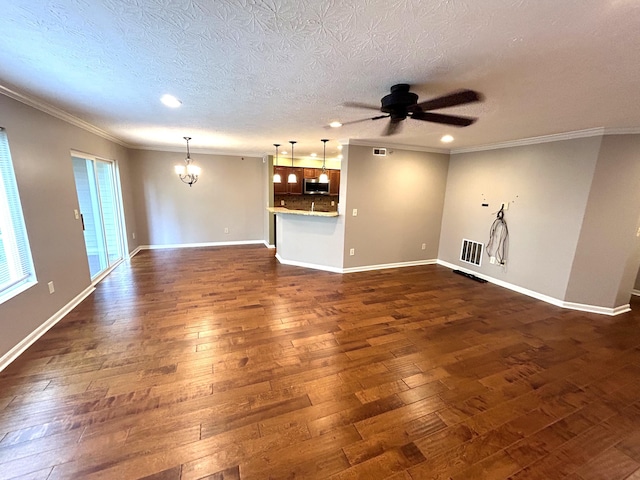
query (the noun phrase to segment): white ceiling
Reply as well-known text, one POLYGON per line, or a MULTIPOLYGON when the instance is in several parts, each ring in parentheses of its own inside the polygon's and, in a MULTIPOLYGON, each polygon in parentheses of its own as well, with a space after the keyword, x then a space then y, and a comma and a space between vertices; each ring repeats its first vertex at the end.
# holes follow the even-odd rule
POLYGON ((322 137, 331 138, 327 153, 334 154, 338 140, 354 139, 387 145, 412 145, 428 148, 461 149, 526 138, 600 127, 619 129, 640 127, 640 0, 100 0, 14 0, 3 2, 0 22, 0 85, 58 108, 135 147, 170 149, 184 147, 183 135, 191 136, 193 149, 254 156, 273 152, 272 143, 297 139, 296 153, 322 152, 322 137), (381 139, 386 119, 328 130, 324 125, 333 120, 348 121, 371 116, 374 112, 342 106, 347 101, 377 104, 395 83, 409 83, 422 101, 464 87, 484 93, 485 102, 437 112, 475 116, 480 119, 471 127, 457 128, 407 119, 400 134, 381 139), (178 110, 167 109, 158 99, 167 92, 184 102, 178 110), (438 141, 444 133, 452 133, 456 140, 448 146, 438 141))

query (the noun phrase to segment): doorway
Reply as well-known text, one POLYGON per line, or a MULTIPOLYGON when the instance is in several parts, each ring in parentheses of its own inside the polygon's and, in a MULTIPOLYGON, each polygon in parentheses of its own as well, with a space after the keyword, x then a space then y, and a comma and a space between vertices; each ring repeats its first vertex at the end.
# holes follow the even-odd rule
POLYGON ((72 157, 74 174, 86 249, 91 279, 96 282, 123 260, 123 242, 121 212, 115 162, 73 153, 72 157))

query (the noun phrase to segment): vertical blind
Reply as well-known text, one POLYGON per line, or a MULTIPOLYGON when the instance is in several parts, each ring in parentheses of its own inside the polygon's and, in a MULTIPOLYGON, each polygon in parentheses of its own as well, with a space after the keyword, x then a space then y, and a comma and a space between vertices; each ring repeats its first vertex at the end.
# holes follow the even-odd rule
POLYGON ((0 127, 0 301, 6 298, 9 293, 23 284, 35 281, 33 265, 16 182, 5 128, 0 127))

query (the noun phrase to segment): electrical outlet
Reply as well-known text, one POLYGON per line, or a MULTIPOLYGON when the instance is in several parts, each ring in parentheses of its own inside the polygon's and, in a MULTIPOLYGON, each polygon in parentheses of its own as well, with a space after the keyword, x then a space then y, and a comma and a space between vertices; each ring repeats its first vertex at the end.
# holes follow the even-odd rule
POLYGON ((426 250, 426 243, 422 243, 421 248, 422 250, 426 250))
POLYGON ((506 211, 507 210, 509 209, 509 202, 503 202, 501 206, 502 206, 502 209, 506 211))
POLYGON ((496 264, 496 257, 492 256, 490 258, 490 264, 496 264))
POLYGON ((357 209, 353 209, 352 214, 355 218, 356 215, 357 217, 358 211, 357 209))
POLYGON ((285 201, 283 200, 281 200, 280 203, 281 206, 285 206, 285 201))
POLYGON ((227 227, 224 228, 224 233, 227 234, 229 233, 229 228, 227 227))
POLYGON ((349 256, 354 256, 355 254, 355 248, 351 248, 349 254, 351 255, 349 256))
POLYGON ((335 206, 335 201, 331 201, 331 206, 335 206))
POLYGON ((136 239, 136 235, 134 231, 132 234, 132 239, 136 239))
POLYGON ((74 216, 76 220, 79 220, 80 219, 80 215, 79 210, 75 209, 74 210, 74 216))
POLYGON ((49 293, 52 294, 55 292, 54 283, 55 282, 51 281, 47 283, 49 284, 48 285, 49 293))

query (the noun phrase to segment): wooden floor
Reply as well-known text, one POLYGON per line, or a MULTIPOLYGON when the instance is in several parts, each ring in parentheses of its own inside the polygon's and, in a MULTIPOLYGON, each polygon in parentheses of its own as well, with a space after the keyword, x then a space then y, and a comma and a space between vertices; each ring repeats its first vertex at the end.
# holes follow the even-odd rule
POLYGON ((640 304, 634 300, 637 312, 608 317, 561 309, 489 284, 479 284, 436 265, 340 275, 277 264, 272 250, 256 246, 144 251, 120 266, 89 297, 0 374, 0 478, 36 479, 265 479, 269 478, 344 479, 640 479, 640 304))

